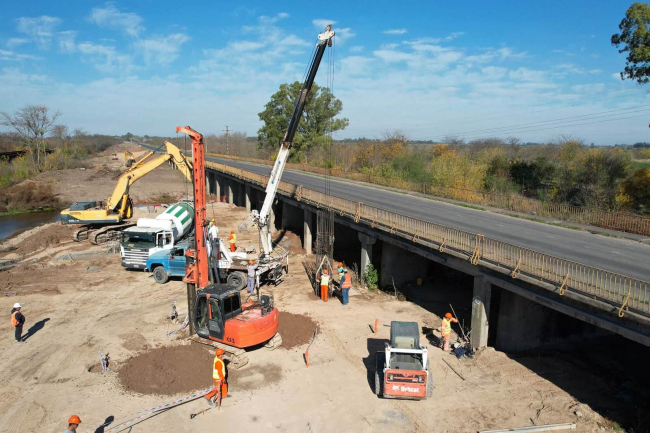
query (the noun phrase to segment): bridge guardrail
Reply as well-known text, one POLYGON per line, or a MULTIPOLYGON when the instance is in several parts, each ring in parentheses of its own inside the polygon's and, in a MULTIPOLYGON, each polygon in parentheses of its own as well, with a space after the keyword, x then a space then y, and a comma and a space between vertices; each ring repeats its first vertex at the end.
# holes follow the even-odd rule
MULTIPOLYGON (((327 169, 299 163, 287 163, 286 168, 375 184, 383 186, 397 188, 474 204, 494 207, 514 212, 518 212, 568 221, 636 234, 650 236, 650 218, 645 216, 624 211, 612 211, 574 206, 562 203, 553 203, 525 197, 465 189, 441 186, 433 184, 408 181, 400 178, 389 178, 356 172, 346 172, 339 169, 327 169)), ((272 161, 260 159, 217 154, 209 154, 210 156, 265 165, 273 165, 272 161)))
MULTIPOLYGON (((368 225, 406 236, 416 243, 425 240, 438 246, 439 250, 451 249, 466 256, 474 266, 481 260, 508 269, 512 278, 525 275, 556 286, 560 295, 570 290, 606 301, 619 309, 619 317, 623 317, 626 310, 632 309, 646 315, 650 314, 650 282, 641 280, 504 242, 477 234, 392 212, 384 209, 315 191, 282 181, 278 187, 278 192, 300 201, 308 202, 319 208, 331 208, 336 212, 368 225)), ((218 163, 206 162, 206 166, 230 175, 265 187, 269 177, 218 163)))

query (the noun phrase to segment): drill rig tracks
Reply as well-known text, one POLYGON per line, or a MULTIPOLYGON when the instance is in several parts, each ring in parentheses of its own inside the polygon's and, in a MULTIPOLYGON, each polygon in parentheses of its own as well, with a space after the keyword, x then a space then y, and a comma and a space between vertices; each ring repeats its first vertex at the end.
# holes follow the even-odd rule
MULTIPOLYGON (((249 360, 246 350, 241 348, 237 348, 226 344, 193 336, 190 340, 201 344, 210 346, 224 350, 228 354, 230 359, 228 368, 239 369, 248 364, 249 360)), ((283 340, 278 332, 269 341, 264 344, 264 347, 270 350, 274 350, 281 346, 283 340)))

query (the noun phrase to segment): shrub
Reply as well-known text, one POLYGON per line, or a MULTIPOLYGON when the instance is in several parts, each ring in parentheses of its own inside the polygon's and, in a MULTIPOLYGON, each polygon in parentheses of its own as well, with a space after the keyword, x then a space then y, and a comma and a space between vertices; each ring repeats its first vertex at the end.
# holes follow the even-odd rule
POLYGON ((365 284, 367 288, 371 291, 377 289, 378 285, 378 273, 372 264, 368 264, 365 270, 363 275, 365 284))

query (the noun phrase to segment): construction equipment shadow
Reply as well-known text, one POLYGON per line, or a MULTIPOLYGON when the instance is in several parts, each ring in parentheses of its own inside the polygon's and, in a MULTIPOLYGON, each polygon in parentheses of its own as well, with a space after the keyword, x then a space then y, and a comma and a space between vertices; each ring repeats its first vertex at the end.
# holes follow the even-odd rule
POLYGON ((368 386, 371 392, 375 392, 374 388, 375 384, 376 358, 376 352, 384 352, 385 348, 385 345, 390 343, 389 339, 381 338, 367 338, 367 346, 368 356, 365 358, 363 358, 363 362, 366 369, 368 386))

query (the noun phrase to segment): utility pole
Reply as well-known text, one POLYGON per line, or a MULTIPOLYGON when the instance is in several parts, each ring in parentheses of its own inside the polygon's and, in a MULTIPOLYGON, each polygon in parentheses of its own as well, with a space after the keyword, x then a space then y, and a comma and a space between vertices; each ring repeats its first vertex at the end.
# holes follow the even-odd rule
POLYGON ((226 129, 221 131, 225 131, 226 141, 226 145, 227 155, 229 155, 229 128, 230 127, 226 126, 226 129))

